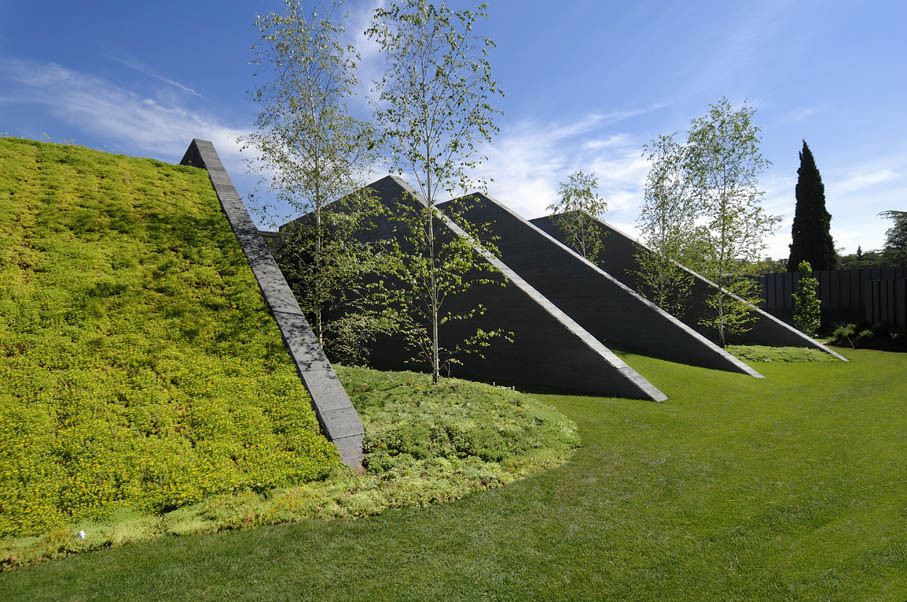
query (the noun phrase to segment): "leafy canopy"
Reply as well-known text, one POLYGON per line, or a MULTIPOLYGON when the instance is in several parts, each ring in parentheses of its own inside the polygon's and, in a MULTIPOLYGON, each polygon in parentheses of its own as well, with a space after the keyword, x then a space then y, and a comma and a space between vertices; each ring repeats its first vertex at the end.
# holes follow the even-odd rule
MULTIPOLYGON (((335 2, 323 16, 317 6, 307 14, 296 0, 287 0, 284 14, 272 12, 258 17, 255 23, 261 40, 253 49, 256 77, 263 81, 250 95, 260 110, 256 121, 257 129, 243 138, 244 148, 256 152, 249 164, 267 178, 268 186, 296 214, 308 215, 289 227, 277 257, 319 341, 333 358, 356 363, 361 355, 362 343, 374 335, 372 323, 356 304, 365 267, 373 262, 370 249, 355 239, 356 226, 364 225, 381 207, 363 194, 359 177, 374 159, 371 124, 351 116, 348 104, 357 84, 355 71, 360 56, 352 45, 341 43, 346 15, 341 12, 343 2, 335 2), (356 198, 344 207, 345 216, 323 211, 328 203, 349 194, 356 198)), ((258 207, 273 222, 275 207, 258 207)))
POLYGON ((252 47, 256 78, 262 82, 250 94, 250 99, 260 107, 256 122, 257 129, 241 139, 244 149, 252 149, 256 154, 249 162, 251 167, 267 177, 269 189, 299 214, 320 209, 323 205, 361 187, 356 177, 374 158, 371 125, 350 115, 346 101, 354 94, 357 83, 355 72, 360 57, 354 46, 341 43, 346 14, 338 14, 343 4, 337 1, 326 16, 319 15, 317 6, 307 15, 297 0, 286 0, 286 14, 270 13, 258 16, 254 24, 260 35, 260 42, 252 47))
POLYGON ((886 232, 886 242, 884 250, 884 256, 890 263, 907 265, 907 211, 890 210, 881 213, 880 215, 891 220, 893 224, 886 232))
POLYGON ((484 160, 478 148, 480 142, 490 142, 499 129, 494 123, 495 110, 491 103, 494 97, 503 95, 492 77, 487 51, 495 46, 491 39, 473 35, 472 30, 477 20, 487 18, 484 3, 475 10, 453 11, 443 4, 439 6, 424 0, 406 0, 376 9, 366 35, 377 42, 387 61, 386 69, 377 84, 376 119, 382 131, 382 139, 392 168, 415 177, 418 189, 429 206, 434 207, 441 189, 452 195, 466 192, 471 185, 484 185, 483 181, 472 182, 466 173, 484 160))

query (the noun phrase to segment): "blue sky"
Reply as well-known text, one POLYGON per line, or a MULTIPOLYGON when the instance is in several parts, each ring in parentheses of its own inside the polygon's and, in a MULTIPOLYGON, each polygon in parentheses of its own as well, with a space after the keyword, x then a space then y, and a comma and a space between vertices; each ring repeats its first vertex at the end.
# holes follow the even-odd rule
MULTIPOLYGON (((663 2, 491 1, 481 32, 497 42, 491 58, 495 77, 507 95, 501 100, 500 134, 485 151, 489 158, 476 175, 494 178, 488 192, 529 218, 541 215, 556 195, 558 182, 577 169, 596 172, 610 207, 606 219, 632 232, 647 168, 639 147, 658 134, 682 130, 721 96, 755 105, 763 136, 763 153, 773 164, 760 180, 766 209, 785 218, 765 254, 787 257, 801 138, 807 139, 822 173, 836 244, 847 252, 882 247, 887 222, 876 215, 885 209, 907 209, 907 4, 900 2, 663 2)), ((245 198, 257 187, 255 176, 246 176, 236 137, 252 128, 256 110, 245 95, 253 85, 250 46, 256 41, 255 14, 281 9, 281 2, 34 2, 0 0, 0 133, 36 139, 64 140, 107 151, 178 161, 192 137, 212 139, 245 198)), ((367 82, 381 71, 380 55, 359 34, 376 2, 351 3, 350 39, 364 53, 361 78, 367 82)), ((358 111, 366 111, 364 96, 355 100, 358 111)))

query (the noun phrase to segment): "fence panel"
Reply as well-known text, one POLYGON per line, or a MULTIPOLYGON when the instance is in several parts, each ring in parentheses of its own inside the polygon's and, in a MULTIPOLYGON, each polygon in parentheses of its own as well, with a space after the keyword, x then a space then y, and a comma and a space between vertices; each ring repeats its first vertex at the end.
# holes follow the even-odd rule
POLYGON ((827 299, 828 308, 839 308, 841 305, 841 285, 840 287, 841 279, 840 272, 837 270, 826 271, 829 287, 829 295, 827 299))
MULTIPOLYGON (((817 294, 821 301, 823 323, 827 326, 834 323, 866 321, 907 328, 907 314, 904 309, 907 302, 907 268, 883 268, 816 271, 815 275, 819 283, 817 294)), ((793 310, 792 294, 796 289, 800 276, 798 272, 766 274, 760 277, 764 309, 780 319, 791 322, 793 310)))
POLYGON ((895 280, 896 286, 896 325, 902 329, 907 329, 907 278, 903 277, 903 269, 902 271, 902 278, 895 280))

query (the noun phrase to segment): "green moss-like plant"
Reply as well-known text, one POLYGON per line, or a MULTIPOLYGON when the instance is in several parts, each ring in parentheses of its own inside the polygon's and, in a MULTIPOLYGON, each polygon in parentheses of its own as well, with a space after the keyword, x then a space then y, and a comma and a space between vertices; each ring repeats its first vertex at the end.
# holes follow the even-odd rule
POLYGON ((238 490, 262 491, 323 478, 340 463, 335 449, 321 434, 308 397, 297 376, 250 269, 203 170, 77 148, 0 137, 0 537, 44 534, 82 520, 99 519, 122 507, 157 513, 194 503, 213 494, 238 490))
POLYGON ((774 347, 755 345, 733 345, 726 348, 728 352, 745 361, 768 362, 833 362, 840 361, 836 357, 819 349, 800 347, 774 347))
POLYGON ((122 509, 98 520, 87 519, 36 537, 0 539, 0 571, 62 556, 149 539, 163 534, 178 535, 198 534, 309 519, 356 518, 378 514, 390 508, 419 507, 455 500, 469 493, 499 487, 526 476, 564 464, 579 441, 575 424, 553 409, 511 389, 452 379, 432 386, 430 374, 386 373, 366 369, 339 367, 338 372, 366 426, 366 474, 356 474, 345 466, 335 467, 327 479, 259 492, 248 488, 214 494, 198 502, 160 514, 122 509))

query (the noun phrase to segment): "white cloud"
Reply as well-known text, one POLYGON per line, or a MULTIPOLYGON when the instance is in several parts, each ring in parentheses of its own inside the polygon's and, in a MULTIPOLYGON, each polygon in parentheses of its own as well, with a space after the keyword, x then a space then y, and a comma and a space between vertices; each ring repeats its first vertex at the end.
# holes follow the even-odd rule
POLYGON ((363 61, 370 60, 379 54, 380 49, 377 43, 368 38, 365 34, 365 30, 371 25, 371 21, 374 11, 379 8, 383 8, 386 4, 386 0, 370 0, 350 12, 347 24, 347 33, 352 37, 352 41, 363 61))
POLYGON ((621 223, 631 234, 636 231, 627 225, 635 220, 641 203, 644 182, 649 166, 641 154, 641 141, 626 133, 608 131, 610 126, 624 119, 657 109, 664 105, 654 105, 649 107, 603 113, 587 114, 572 121, 555 123, 527 121, 504 127, 493 143, 483 149, 488 158, 472 175, 489 181, 488 192, 528 219, 548 214, 547 206, 557 199, 559 183, 575 170, 595 173, 599 180, 599 192, 610 205, 605 219, 621 223))
POLYGON ((836 182, 832 185, 837 193, 849 193, 862 192, 878 184, 901 178, 900 174, 891 169, 885 168, 868 171, 855 171, 850 175, 843 179, 836 182))
POLYGON ((583 150, 596 150, 604 148, 608 148, 617 146, 626 145, 628 141, 628 136, 625 134, 617 134, 601 138, 593 139, 586 141, 583 145, 583 150))
POLYGON ((361 102, 363 108, 369 106, 369 100, 375 98, 374 83, 380 76, 384 68, 384 61, 378 44, 365 35, 365 31, 371 24, 372 15, 377 8, 383 8, 386 4, 386 0, 370 0, 350 12, 347 24, 347 33, 360 56, 360 60, 357 71, 358 84, 357 97, 361 102))
POLYGON ((791 110, 787 114, 787 120, 791 122, 800 122, 806 120, 825 109, 822 107, 808 107, 791 110))
POLYGON ((171 79, 165 77, 149 70, 137 64, 118 57, 109 56, 110 59, 146 75, 168 84, 190 94, 199 98, 206 99, 203 95, 191 88, 171 79))
MULTIPOLYGON (((831 231, 836 247, 846 254, 855 252, 858 245, 864 250, 877 249, 884 245, 885 221, 878 215, 881 211, 903 205, 904 176, 907 158, 891 157, 880 167, 878 162, 845 169, 829 170, 825 179, 826 207, 832 216, 831 231)), ((767 212, 783 217, 778 230, 768 240, 767 255, 776 258, 786 258, 789 254, 792 222, 794 217, 796 176, 762 178, 761 187, 767 192, 762 203, 767 212)))
POLYGON ((38 63, 15 60, 0 59, 0 81, 9 92, 0 96, 0 104, 20 104, 44 107, 49 114, 99 138, 160 157, 179 160, 192 138, 210 139, 214 144, 223 161, 235 171, 240 167, 239 146, 236 139, 248 129, 222 123, 214 117, 201 114, 174 102, 163 103, 122 88, 107 80, 50 63, 38 63))
POLYGON ((884 247, 885 234, 888 224, 878 214, 883 211, 903 207, 907 180, 907 156, 887 156, 883 159, 844 170, 831 170, 825 185, 827 207, 832 216, 831 231, 837 247, 844 247, 847 253, 854 253, 859 244, 864 251, 884 247))
MULTIPOLYGON (((489 159, 474 173, 475 177, 494 178, 488 185, 489 193, 528 219, 547 214, 547 206, 557 198, 558 183, 578 168, 598 175, 600 183, 599 193, 610 203, 605 219, 632 236, 638 236, 634 223, 642 203, 644 181, 650 165, 640 154, 641 141, 624 132, 606 132, 609 119, 603 115, 590 114, 569 122, 556 123, 524 122, 504 128, 491 147, 485 149, 489 159)), ((865 251, 883 245, 884 223, 877 213, 903 204, 903 175, 907 162, 893 157, 890 163, 875 164, 873 169, 863 167, 851 168, 840 174, 830 170, 826 185, 827 208, 832 215, 832 232, 837 246, 850 254, 861 244, 865 251)), ((776 258, 786 258, 789 253, 790 234, 794 211, 796 176, 779 176, 768 173, 761 180, 759 188, 765 192, 762 203, 766 213, 782 217, 776 231, 766 239, 767 247, 763 254, 776 258)))

